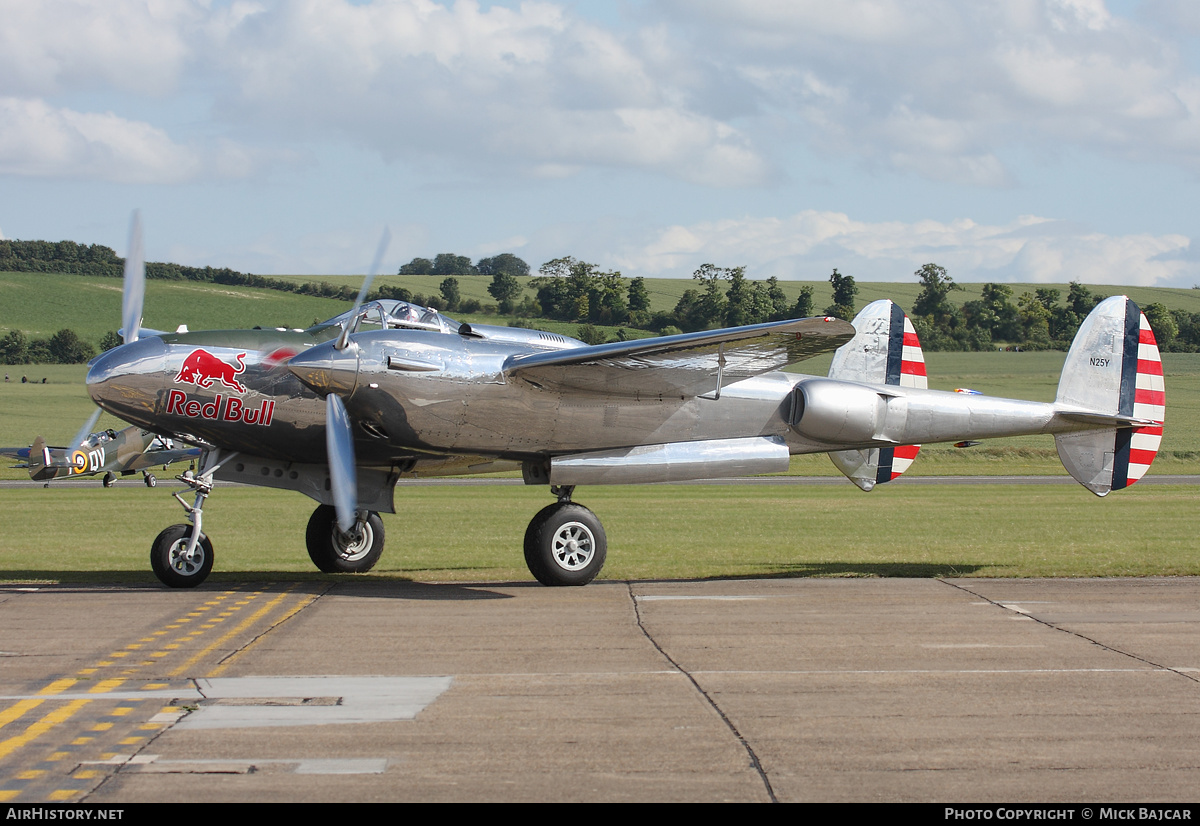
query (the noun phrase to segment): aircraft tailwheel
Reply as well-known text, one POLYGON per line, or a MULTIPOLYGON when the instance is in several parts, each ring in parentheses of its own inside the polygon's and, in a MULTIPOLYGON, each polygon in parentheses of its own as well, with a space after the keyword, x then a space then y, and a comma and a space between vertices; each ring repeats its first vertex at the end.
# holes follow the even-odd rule
POLYGON ((190 524, 177 524, 164 529, 154 541, 151 551, 151 564, 155 574, 163 584, 175 588, 189 588, 197 586, 203 582, 212 570, 214 559, 212 544, 206 535, 202 533, 192 554, 186 554, 192 529, 190 524))
POLYGON ((367 512, 365 519, 361 517, 349 534, 343 533, 337 523, 335 507, 321 504, 310 517, 306 533, 306 544, 310 558, 319 570, 326 573, 360 573, 370 571, 380 559, 384 546, 384 530, 382 521, 376 512, 367 512))
POLYGON ((107 472, 102 479, 102 483, 105 488, 109 488, 113 486, 116 479, 115 475, 111 472, 107 472))
POLYGON ((530 571, 539 582, 548 586, 576 586, 585 585, 597 576, 605 563, 607 542, 603 527, 595 514, 582 505, 566 502, 559 502, 548 506, 538 513, 530 523, 525 535, 524 550, 526 563, 530 571))

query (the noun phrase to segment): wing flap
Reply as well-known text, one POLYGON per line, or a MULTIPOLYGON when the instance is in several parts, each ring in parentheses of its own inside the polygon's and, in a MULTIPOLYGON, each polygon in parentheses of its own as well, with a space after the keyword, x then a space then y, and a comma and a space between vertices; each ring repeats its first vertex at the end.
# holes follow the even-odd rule
POLYGON ((688 397, 718 391, 722 385, 774 370, 834 350, 853 337, 855 330, 849 323, 835 318, 807 318, 556 351, 512 356, 505 362, 503 373, 507 379, 524 381, 541 387, 645 398, 673 396, 688 397))

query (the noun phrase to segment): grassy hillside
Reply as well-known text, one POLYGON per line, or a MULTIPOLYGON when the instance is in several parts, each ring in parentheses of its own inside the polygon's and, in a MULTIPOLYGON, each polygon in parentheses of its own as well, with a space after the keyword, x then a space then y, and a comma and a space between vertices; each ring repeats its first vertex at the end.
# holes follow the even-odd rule
MULTIPOLYGON (((260 289, 193 282, 148 281, 143 323, 150 328, 171 330, 184 323, 191 329, 218 329, 263 326, 305 327, 348 309, 348 302, 260 289)), ((97 345, 104 334, 120 326, 121 285, 120 280, 72 275, 29 273, 0 273, 0 291, 6 298, 0 305, 0 336, 19 328, 31 338, 47 338, 66 326, 74 330, 84 339, 97 345)), ((1200 312, 1200 289, 1088 287, 1098 295, 1127 294, 1141 305, 1159 302, 1172 309, 1200 312)), ((891 298, 907 310, 921 289, 918 283, 860 282, 857 307, 881 298, 891 298)), ((696 287, 692 279, 647 279, 653 310, 672 310, 685 290, 696 287)), ((416 294, 437 295, 441 276, 381 276, 375 283, 401 286, 416 294)), ((820 311, 832 301, 829 282, 780 282, 783 290, 793 302, 804 285, 814 287, 814 306, 820 311)), ((496 303, 487 292, 488 276, 462 276, 458 277, 461 295, 488 304, 496 303)), ((361 276, 280 276, 297 282, 320 281, 359 287, 361 276)), ((969 284, 949 297, 957 303, 980 298, 982 284, 969 284)), ((578 324, 538 320, 538 326, 572 336, 578 324)), ((457 316, 463 321, 507 324, 510 318, 484 314, 457 316)), ((1035 286, 1013 284, 1015 296, 1035 286)), ((1057 288, 1065 294, 1069 285, 1036 285, 1057 288)))
MULTIPOLYGON (((190 329, 246 328, 256 326, 310 326, 315 319, 322 320, 350 308, 346 302, 274 291, 191 282, 159 281, 147 281, 144 315, 144 325, 155 329, 174 330, 179 324, 187 324, 190 329)), ((97 345, 104 333, 117 329, 121 323, 122 284, 120 280, 85 276, 35 273, 0 273, 0 292, 5 298, 0 304, 0 337, 13 329, 23 330, 30 338, 46 338, 63 328, 73 328, 82 338, 97 345)))

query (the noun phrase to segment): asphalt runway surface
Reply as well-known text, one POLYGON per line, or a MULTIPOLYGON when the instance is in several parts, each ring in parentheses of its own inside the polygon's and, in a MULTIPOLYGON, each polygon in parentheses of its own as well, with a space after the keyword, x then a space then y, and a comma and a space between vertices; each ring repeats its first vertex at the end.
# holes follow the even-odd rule
POLYGON ((149 586, 0 586, 0 803, 80 802, 104 806, 149 801, 656 801, 1195 802, 1200 784, 1200 578, 1045 580, 943 579, 808 579, 612 582, 553 589, 525 583, 426 584, 332 577, 327 582, 208 584, 187 592, 149 586))

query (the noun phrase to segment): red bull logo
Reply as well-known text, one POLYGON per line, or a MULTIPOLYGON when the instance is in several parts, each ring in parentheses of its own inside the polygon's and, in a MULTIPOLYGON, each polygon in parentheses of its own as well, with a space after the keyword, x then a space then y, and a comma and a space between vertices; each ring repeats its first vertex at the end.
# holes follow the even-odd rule
POLYGON ((174 380, 178 382, 189 382, 201 388, 209 389, 214 381, 218 381, 226 387, 241 393, 246 392, 246 387, 236 380, 236 376, 246 370, 244 363, 245 353, 240 353, 235 357, 236 365, 229 364, 203 349, 195 349, 184 361, 179 372, 174 380))
POLYGON ((205 402, 197 399, 189 399, 184 392, 177 390, 169 390, 165 411, 166 415, 175 415, 221 422, 239 422, 249 425, 271 426, 276 401, 266 399, 262 400, 257 407, 248 406, 241 399, 234 397, 224 397, 219 393, 210 401, 205 402))

